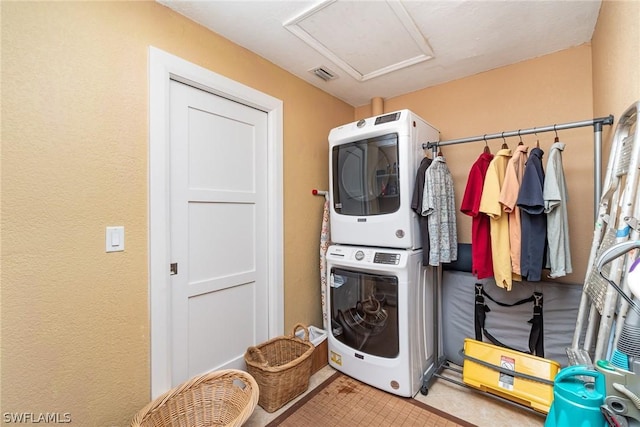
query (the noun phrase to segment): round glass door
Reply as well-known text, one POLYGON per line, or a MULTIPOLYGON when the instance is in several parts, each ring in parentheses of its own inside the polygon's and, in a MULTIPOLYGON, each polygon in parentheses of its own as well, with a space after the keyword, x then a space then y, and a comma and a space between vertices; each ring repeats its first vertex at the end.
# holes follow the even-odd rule
POLYGON ((339 268, 332 268, 330 274, 330 288, 331 332, 337 340, 360 352, 387 358, 396 358, 399 352, 398 319, 398 280, 396 276, 380 275, 339 268))
POLYGON ((332 156, 333 198, 335 211, 342 214, 359 216, 385 214, 398 211, 400 204, 398 173, 398 138, 396 133, 338 145, 333 148, 332 156))

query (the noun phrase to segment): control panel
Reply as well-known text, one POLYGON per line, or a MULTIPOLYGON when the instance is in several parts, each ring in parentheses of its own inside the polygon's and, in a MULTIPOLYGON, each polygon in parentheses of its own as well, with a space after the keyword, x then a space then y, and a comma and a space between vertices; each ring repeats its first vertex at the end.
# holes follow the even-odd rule
POLYGON ((390 253, 376 252, 374 258, 373 263, 378 264, 398 265, 400 260, 400 254, 396 253, 390 253))
POLYGON ((333 259, 341 259, 346 261, 348 260, 357 264, 361 263, 366 264, 395 265, 400 265, 402 260, 402 251, 394 251, 393 249, 387 250, 375 249, 364 247, 331 246, 327 254, 327 257, 333 259))
POLYGON ((394 113, 382 116, 376 117, 375 121, 375 125, 391 122, 399 120, 401 113, 399 112, 395 112, 397 113, 394 113))

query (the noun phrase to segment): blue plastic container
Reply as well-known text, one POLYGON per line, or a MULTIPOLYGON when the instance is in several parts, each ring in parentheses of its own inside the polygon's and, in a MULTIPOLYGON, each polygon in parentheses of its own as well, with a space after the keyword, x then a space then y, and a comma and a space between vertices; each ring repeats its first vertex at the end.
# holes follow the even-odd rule
POLYGON ((607 423, 599 407, 604 403, 606 390, 604 376, 599 372, 580 365, 563 368, 555 377, 553 391, 554 398, 545 422, 544 427, 608 427, 607 423), (579 377, 593 377, 596 382, 586 382, 579 377))

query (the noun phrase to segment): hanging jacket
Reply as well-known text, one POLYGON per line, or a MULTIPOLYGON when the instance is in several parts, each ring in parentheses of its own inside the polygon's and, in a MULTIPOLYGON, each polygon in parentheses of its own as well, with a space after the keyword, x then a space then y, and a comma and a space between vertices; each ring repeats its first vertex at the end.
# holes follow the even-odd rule
POLYGON ((494 277, 498 286, 510 290, 512 286, 513 277, 511 267, 508 216, 504 211, 499 201, 500 192, 505 175, 507 164, 511 156, 511 150, 507 149, 501 149, 495 156, 488 168, 484 183, 480 205, 480 211, 485 213, 490 217, 492 258, 493 262, 494 277))
POLYGON ((429 258, 429 244, 428 221, 427 217, 422 216, 423 194, 424 194, 425 176, 426 171, 433 161, 427 157, 423 157, 417 171, 416 176, 413 195, 412 196, 411 208, 417 213, 419 225, 421 240, 423 251, 423 264, 428 266, 429 258))
POLYGON ((422 215, 428 217, 429 239, 430 244, 429 253, 429 265, 437 266, 441 263, 448 263, 457 260, 457 239, 456 218, 455 197, 452 177, 443 156, 437 156, 426 171, 422 210, 422 215))
POLYGON ((472 273, 479 279, 488 278, 493 276, 493 264, 491 252, 490 220, 488 215, 480 211, 480 204, 485 177, 490 163, 494 156, 490 153, 482 153, 472 166, 470 170, 465 190, 461 204, 460 211, 464 214, 472 217, 472 234, 471 238, 472 244, 471 248, 472 258, 472 273))
POLYGON ((521 262, 521 229, 520 210, 516 203, 528 155, 528 147, 519 144, 514 150, 512 156, 507 165, 505 176, 500 195, 499 200, 504 210, 509 216, 509 230, 510 254, 512 273, 519 276, 521 272, 520 260, 521 262))
POLYGON ((517 201, 521 214, 521 273, 523 280, 534 281, 541 281, 545 258, 547 241, 546 215, 544 211, 544 204, 543 189, 545 177, 542 165, 542 159, 544 152, 539 148, 532 148, 525 169, 517 201))
POLYGON ((567 211, 568 195, 562 160, 562 154, 566 144, 557 142, 552 145, 547 164, 543 193, 547 218, 547 233, 549 266, 550 270, 549 278, 557 278, 572 273, 572 269, 569 236, 568 209, 567 211))

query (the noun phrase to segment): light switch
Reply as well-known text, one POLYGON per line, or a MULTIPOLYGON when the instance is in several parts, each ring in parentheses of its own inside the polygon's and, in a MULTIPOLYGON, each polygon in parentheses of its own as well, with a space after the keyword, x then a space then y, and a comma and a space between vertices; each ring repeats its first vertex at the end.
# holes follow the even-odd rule
POLYGON ((114 226, 112 227, 106 227, 106 252, 124 251, 124 226, 114 226))

